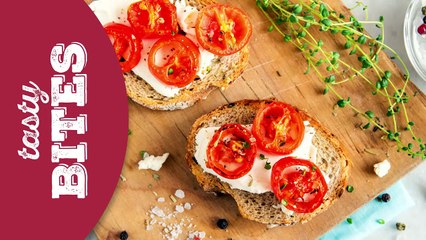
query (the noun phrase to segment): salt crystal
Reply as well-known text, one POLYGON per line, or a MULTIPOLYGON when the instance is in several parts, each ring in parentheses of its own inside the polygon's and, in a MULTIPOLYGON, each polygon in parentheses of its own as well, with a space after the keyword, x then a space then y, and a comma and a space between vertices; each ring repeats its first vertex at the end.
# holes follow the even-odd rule
POLYGON ((204 232, 199 232, 198 235, 199 238, 204 238, 206 235, 206 233, 204 232))
POLYGON ((165 198, 163 197, 161 197, 156 200, 159 202, 165 202, 165 198))
POLYGON ((177 205, 175 208, 176 211, 180 213, 184 212, 184 207, 181 205, 177 205))
POLYGON ((190 203, 185 203, 184 206, 185 209, 190 210, 191 208, 192 207, 190 203))
POLYGON ((153 207, 151 211, 153 211, 151 212, 159 217, 164 218, 166 216, 162 209, 158 208, 160 207, 154 206, 156 207, 153 207))
POLYGON ((181 199, 183 199, 185 196, 184 190, 183 192, 181 189, 178 189, 177 191, 176 189, 175 196, 181 199))

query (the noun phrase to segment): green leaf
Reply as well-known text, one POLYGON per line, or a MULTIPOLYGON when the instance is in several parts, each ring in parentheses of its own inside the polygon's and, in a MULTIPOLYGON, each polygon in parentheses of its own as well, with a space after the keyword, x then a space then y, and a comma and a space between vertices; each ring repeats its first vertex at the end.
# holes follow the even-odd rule
POLYGON ((325 89, 324 87, 323 95, 327 94, 329 92, 329 88, 327 85, 325 89))
POLYGON ((321 22, 322 24, 328 27, 331 26, 332 22, 330 19, 322 19, 321 22))
POLYGON ((142 158, 143 161, 145 154, 148 152, 144 151, 140 151, 140 153, 139 153, 141 158, 142 158))
POLYGON ((321 12, 325 9, 326 9, 326 7, 324 3, 321 3, 319 9, 320 13, 321 12))
POLYGON ((298 33, 298 37, 301 38, 305 37, 306 36, 306 32, 302 30, 302 31, 298 33))
POLYGON ((274 30, 274 26, 272 25, 270 26, 269 26, 267 31, 270 32, 272 32, 274 30))
POLYGON ((349 41, 347 41, 344 46, 345 49, 348 49, 352 47, 352 43, 349 41))
POLYGON ((355 47, 354 49, 350 51, 349 55, 352 55, 356 53, 357 51, 357 50, 355 47))
POLYGON ((347 104, 346 100, 342 99, 338 101, 337 104, 340 108, 344 108, 347 104))
POLYGON ((292 14, 289 18, 290 22, 293 23, 297 23, 299 21, 297 17, 296 16, 292 14))
POLYGON ((386 78, 382 78, 381 83, 381 87, 383 88, 387 88, 389 83, 388 79, 386 78))
POLYGON ((392 75, 390 71, 385 71, 384 76, 388 79, 390 79, 391 75, 392 75))
POLYGON ((366 36, 365 35, 362 35, 358 38, 357 42, 359 42, 361 44, 365 44, 367 40, 366 36))
POLYGON ((296 5, 295 4, 293 8, 293 12, 296 16, 297 15, 301 13, 303 8, 302 7, 301 5, 297 4, 296 5))
POLYGON ((318 45, 320 47, 324 45, 324 44, 322 40, 318 40, 317 46, 318 45))
POLYGON ((323 8, 325 9, 321 10, 321 14, 324 18, 328 18, 330 15, 330 13, 327 9, 323 8))
POLYGON ((369 110, 364 113, 371 119, 374 117, 374 113, 371 111, 369 110))
POLYGON ((314 20, 315 19, 314 16, 310 15, 308 15, 304 16, 304 19, 307 20, 314 20))
POLYGON ((290 42, 292 39, 293 38, 289 35, 287 33, 284 37, 284 41, 286 42, 290 42))
POLYGON ((340 31, 337 29, 331 29, 330 33, 331 32, 332 34, 336 34, 340 31))
POLYGON ((353 34, 354 33, 350 30, 342 30, 341 34, 342 32, 342 36, 343 34, 345 36, 353 34))
POLYGON ((264 167, 266 170, 270 170, 271 168, 271 163, 267 161, 266 162, 264 167))

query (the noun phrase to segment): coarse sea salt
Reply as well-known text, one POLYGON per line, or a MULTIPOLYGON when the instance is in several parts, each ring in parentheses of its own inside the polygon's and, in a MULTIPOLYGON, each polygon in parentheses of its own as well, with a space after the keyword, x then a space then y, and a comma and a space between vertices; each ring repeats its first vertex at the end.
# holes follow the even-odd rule
POLYGON ((184 208, 188 210, 190 210, 192 208, 191 204, 187 202, 187 203, 184 204, 184 208))
POLYGON ((179 213, 185 212, 184 211, 184 207, 181 205, 177 205, 175 208, 175 210, 179 213))
POLYGON ((175 193, 175 196, 181 199, 183 199, 185 196, 185 194, 183 190, 179 189, 177 189, 175 193))

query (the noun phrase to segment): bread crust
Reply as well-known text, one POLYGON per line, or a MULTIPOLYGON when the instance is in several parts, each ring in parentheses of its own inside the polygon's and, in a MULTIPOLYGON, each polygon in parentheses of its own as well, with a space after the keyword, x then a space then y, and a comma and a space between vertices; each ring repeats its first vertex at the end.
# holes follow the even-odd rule
MULTIPOLYGON (((225 89, 231 84, 240 76, 247 65, 248 64, 249 56, 248 46, 245 46, 242 50, 229 56, 219 57, 215 58, 211 67, 211 70, 202 80, 196 79, 187 87, 179 91, 177 95, 173 97, 167 97, 163 96, 157 92, 147 83, 143 79, 132 72, 123 73, 128 96, 134 101, 139 104, 154 110, 175 110, 188 108, 200 100, 206 98, 214 90, 218 88, 225 89)), ((195 7, 199 10, 206 6, 217 3, 215 1, 209 0, 186 0, 187 4, 195 7)))
POLYGON ((316 120, 303 111, 296 109, 301 115, 303 119, 308 121, 316 130, 313 140, 313 144, 318 148, 316 165, 321 169, 322 173, 330 178, 329 189, 324 198, 323 204, 313 212, 304 214, 296 213, 283 213, 280 208, 272 207, 279 205, 278 201, 272 192, 256 194, 241 190, 233 189, 226 183, 221 181, 215 176, 209 173, 205 173, 198 163, 194 156, 195 152, 195 139, 196 135, 201 128, 207 127, 220 126, 225 123, 229 123, 234 122, 242 124, 251 124, 261 104, 272 100, 243 100, 237 102, 222 106, 213 111, 198 118, 193 125, 188 138, 186 153, 186 162, 202 188, 206 191, 223 192, 231 195, 237 203, 240 213, 245 218, 266 224, 291 225, 298 223, 306 223, 315 216, 329 208, 333 202, 343 194, 349 175, 350 162, 346 155, 344 150, 334 135, 316 120))

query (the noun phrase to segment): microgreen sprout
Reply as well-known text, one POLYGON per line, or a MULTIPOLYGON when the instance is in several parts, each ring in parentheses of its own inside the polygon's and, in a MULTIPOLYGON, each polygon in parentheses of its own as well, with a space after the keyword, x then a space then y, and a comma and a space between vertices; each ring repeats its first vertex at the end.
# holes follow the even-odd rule
POLYGON ((315 72, 323 82, 324 88, 322 92, 325 95, 332 92, 337 98, 337 106, 351 109, 368 121, 362 125, 364 129, 368 129, 372 126, 373 131, 381 130, 389 140, 395 142, 399 151, 405 151, 411 158, 419 157, 426 160, 425 142, 416 136, 413 122, 409 118, 406 104, 411 96, 407 94, 406 90, 410 77, 407 67, 398 54, 385 43, 384 24, 384 18, 382 17, 375 21, 368 20, 367 6, 362 3, 358 2, 354 8, 361 7, 365 12, 365 20, 359 20, 352 16, 347 16, 334 10, 327 4, 319 0, 295 0, 291 2, 287 0, 256 0, 257 5, 271 24, 267 30, 281 35, 284 42, 292 44, 301 51, 307 62, 307 69, 304 73, 315 72), (391 121, 392 125, 381 124, 377 115, 370 110, 361 110, 351 102, 350 97, 343 97, 338 91, 338 86, 347 82, 358 81, 367 85, 372 89, 369 93, 383 97, 388 105, 383 112, 391 121), (392 57, 400 62, 405 73, 403 80, 392 75, 390 71, 380 64, 379 54, 386 49, 392 57), (341 45, 342 49, 337 52, 328 50, 330 48, 321 36, 328 33, 337 35, 344 40, 341 45), (364 33, 365 24, 374 24, 381 30, 380 35, 372 37, 364 33), (359 66, 341 58, 341 54, 348 55, 358 60, 359 66), (402 137, 403 132, 409 133, 414 142, 410 143, 403 142, 402 137))

